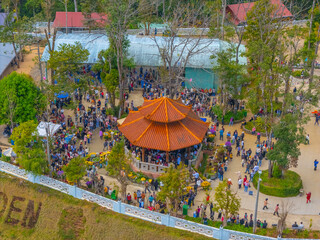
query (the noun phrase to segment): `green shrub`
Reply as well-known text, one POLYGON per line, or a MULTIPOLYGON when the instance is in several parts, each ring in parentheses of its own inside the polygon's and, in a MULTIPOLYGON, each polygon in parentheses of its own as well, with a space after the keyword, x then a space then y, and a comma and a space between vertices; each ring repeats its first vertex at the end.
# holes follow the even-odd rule
POLYGON ((308 71, 302 70, 295 70, 292 74, 293 77, 300 78, 302 77, 302 71, 303 73, 303 77, 306 78, 310 76, 308 75, 310 75, 308 71))
POLYGON ((272 172, 273 176, 273 177, 277 178, 281 178, 282 173, 280 169, 277 164, 274 164, 273 169, 273 174, 272 172))
POLYGON ((301 76, 302 71, 300 70, 295 70, 292 74, 293 77, 300 78, 301 76))
MULTIPOLYGON (((246 129, 250 131, 252 131, 253 126, 254 127, 256 128, 256 132, 265 133, 265 123, 263 119, 264 118, 258 117, 257 118, 257 119, 250 122, 247 122, 245 126, 245 130, 246 129)), ((269 125, 268 123, 267 127, 270 132, 271 127, 270 123, 269 125)))
POLYGON ((201 172, 202 176, 205 172, 207 165, 208 154, 203 154, 203 159, 201 163, 201 165, 198 170, 200 174, 201 172))
MULTIPOLYGON (((284 173, 284 178, 275 178, 277 177, 268 178, 268 170, 264 170, 266 171, 262 171, 261 177, 262 181, 260 183, 260 191, 265 194, 267 195, 281 197, 289 197, 296 196, 300 193, 300 189, 303 187, 301 178, 298 174, 292 171, 288 170, 284 173)), ((256 173, 253 179, 253 183, 254 187, 257 187, 257 183, 259 175, 257 174, 256 173)))
MULTIPOLYGON (((235 121, 243 120, 247 115, 247 111, 246 110, 242 110, 240 111, 235 111, 237 112, 232 111, 228 111, 224 116, 224 121, 225 123, 229 123, 232 116, 234 118, 234 122, 235 121)), ((215 115, 217 115, 219 121, 223 120, 222 119, 223 113, 223 111, 219 105, 215 105, 212 110, 215 115)))

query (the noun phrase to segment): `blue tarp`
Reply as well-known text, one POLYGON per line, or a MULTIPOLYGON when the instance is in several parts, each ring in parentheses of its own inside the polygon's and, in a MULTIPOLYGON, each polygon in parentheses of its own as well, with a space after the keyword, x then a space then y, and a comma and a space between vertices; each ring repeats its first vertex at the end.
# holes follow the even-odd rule
POLYGON ((65 137, 65 142, 68 144, 70 142, 74 135, 73 134, 71 135, 67 135, 69 136, 65 137))
POLYGON ((57 98, 63 99, 69 97, 69 94, 63 91, 62 90, 59 94, 55 94, 56 97, 57 95, 57 98))

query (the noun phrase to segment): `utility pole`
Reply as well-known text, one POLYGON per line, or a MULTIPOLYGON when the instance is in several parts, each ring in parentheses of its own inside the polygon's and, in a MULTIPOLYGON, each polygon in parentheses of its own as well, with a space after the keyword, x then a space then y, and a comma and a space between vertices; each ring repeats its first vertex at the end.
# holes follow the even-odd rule
POLYGON ((260 170, 258 171, 259 175, 259 176, 257 188, 257 194, 256 198, 255 211, 254 217, 253 228, 253 233, 255 233, 256 232, 257 218, 258 203, 259 197, 259 193, 260 187, 261 177, 260 179, 262 171, 260 170))

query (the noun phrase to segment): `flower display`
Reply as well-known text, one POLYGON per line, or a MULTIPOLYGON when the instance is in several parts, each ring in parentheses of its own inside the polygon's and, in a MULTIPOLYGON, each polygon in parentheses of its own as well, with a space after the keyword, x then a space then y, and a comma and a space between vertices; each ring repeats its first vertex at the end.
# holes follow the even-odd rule
POLYGON ((204 181, 201 183, 201 187, 202 186, 204 190, 208 190, 209 189, 211 185, 210 182, 206 181, 204 181))

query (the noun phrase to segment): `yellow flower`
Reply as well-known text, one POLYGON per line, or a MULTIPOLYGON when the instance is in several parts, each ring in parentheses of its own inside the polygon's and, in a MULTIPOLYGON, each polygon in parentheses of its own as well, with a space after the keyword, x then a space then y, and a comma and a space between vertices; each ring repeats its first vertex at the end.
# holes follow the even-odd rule
POLYGON ((132 177, 133 175, 134 174, 130 173, 129 172, 128 177, 132 177))
POLYGON ((152 181, 152 179, 149 179, 150 184, 152 181))
POLYGON ((210 186, 210 183, 207 181, 203 181, 201 184, 201 186, 205 188, 210 186))
POLYGON ((142 176, 141 181, 145 181, 147 179, 143 177, 142 176))

